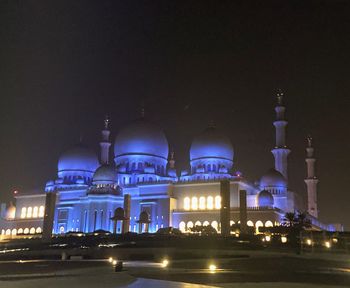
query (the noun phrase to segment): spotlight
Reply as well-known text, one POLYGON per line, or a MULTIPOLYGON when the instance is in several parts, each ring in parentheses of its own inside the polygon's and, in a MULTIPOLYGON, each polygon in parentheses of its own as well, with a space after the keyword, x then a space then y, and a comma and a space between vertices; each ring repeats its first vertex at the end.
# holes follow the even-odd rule
POLYGON ((216 265, 212 264, 210 264, 209 267, 210 272, 215 272, 217 268, 216 265))
POLYGON ((118 264, 117 263, 117 260, 113 260, 112 263, 114 265, 118 264))
POLYGON ((265 237, 266 242, 270 242, 271 238, 271 236, 267 235, 265 237))
POLYGON ((307 245, 311 246, 312 244, 312 243, 311 239, 307 239, 306 242, 307 245))
POLYGON ((282 236, 281 238, 281 242, 284 243, 288 242, 287 241, 287 237, 286 236, 282 236))
POLYGON ((164 259, 161 264, 162 267, 165 268, 168 266, 169 262, 167 259, 164 259))
POLYGON ((331 246, 331 245, 329 241, 325 241, 325 243, 324 244, 326 248, 330 248, 331 246))
POLYGON ((113 258, 111 257, 110 256, 108 260, 110 264, 111 263, 113 262, 113 258))

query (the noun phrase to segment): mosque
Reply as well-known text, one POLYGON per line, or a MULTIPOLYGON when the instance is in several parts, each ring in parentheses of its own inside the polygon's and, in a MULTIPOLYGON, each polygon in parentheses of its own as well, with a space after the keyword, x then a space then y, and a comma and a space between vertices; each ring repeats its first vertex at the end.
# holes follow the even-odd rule
MULTIPOLYGON (((285 118, 285 107, 283 103, 283 93, 278 93, 277 98, 275 127, 276 135, 276 142, 272 152, 275 160, 274 167, 261 177, 260 181, 250 183, 239 172, 233 173, 234 159, 234 151, 231 141, 215 127, 211 125, 194 138, 189 151, 190 170, 177 171, 173 152, 169 151, 169 146, 166 136, 160 128, 146 121, 143 117, 133 122, 119 132, 115 138, 112 162, 109 120, 105 119, 100 146, 100 157, 92 150, 82 144, 75 146, 62 154, 58 160, 57 175, 46 183, 45 187, 41 192, 28 194, 20 192, 15 195, 14 204, 2 203, 0 224, 1 238, 10 238, 41 235, 45 226, 44 219, 49 213, 46 209, 51 209, 50 230, 54 234, 63 234, 69 232, 82 232, 86 233, 102 230, 117 233, 134 232, 138 233, 155 232, 162 227, 174 227, 188 233, 192 227, 200 225, 210 225, 221 233, 220 212, 222 201, 220 193, 220 182, 225 179, 229 184, 229 210, 230 224, 239 223, 240 190, 245 190, 246 202, 247 225, 256 227, 280 225, 286 212, 293 212, 300 209, 295 192, 290 190, 288 184, 288 156, 290 152, 285 139, 287 122, 285 118)), ((308 195, 307 212, 314 228, 334 231, 336 226, 323 224, 318 219, 317 196, 317 186, 318 180, 315 174, 315 161, 311 138, 309 138, 306 152, 307 176, 305 180, 308 195)))

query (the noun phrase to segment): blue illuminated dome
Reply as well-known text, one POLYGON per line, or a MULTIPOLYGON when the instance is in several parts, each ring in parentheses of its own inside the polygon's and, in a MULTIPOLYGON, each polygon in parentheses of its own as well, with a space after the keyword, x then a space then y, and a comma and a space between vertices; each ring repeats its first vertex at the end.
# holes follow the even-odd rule
POLYGON ((204 167, 205 170, 219 172, 220 167, 228 170, 232 168, 233 162, 234 150, 229 138, 220 133, 215 127, 207 127, 201 134, 194 138, 190 150, 190 159, 192 168, 197 167, 204 167))
POLYGON ((118 166, 122 165, 126 167, 126 171, 133 171, 137 170, 141 172, 147 167, 152 166, 160 174, 164 173, 167 164, 168 152, 169 154, 168 142, 165 135, 161 129, 143 119, 135 121, 120 131, 115 140, 114 149, 115 161, 118 166))
POLYGON ((273 207, 274 203, 274 199, 271 193, 266 190, 262 190, 257 196, 257 205, 260 207, 273 207))
POLYGON ((282 174, 278 171, 272 168, 263 176, 262 176, 260 181, 260 185, 262 188, 269 187, 286 187, 287 185, 287 181, 282 174))
POLYGON ((60 157, 58 163, 58 174, 59 178, 71 177, 74 178, 92 178, 93 174, 99 165, 98 159, 94 151, 80 144, 64 152, 60 157))
POLYGON ((105 165, 101 165, 95 172, 93 176, 93 184, 97 185, 100 184, 104 185, 105 184, 112 184, 116 183, 117 175, 117 173, 115 167, 112 166, 107 164, 103 164, 105 165))

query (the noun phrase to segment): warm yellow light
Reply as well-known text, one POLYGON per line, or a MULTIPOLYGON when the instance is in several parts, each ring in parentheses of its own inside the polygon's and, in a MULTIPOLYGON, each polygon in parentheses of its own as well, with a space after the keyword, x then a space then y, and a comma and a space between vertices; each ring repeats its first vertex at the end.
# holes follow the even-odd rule
POLYGON ((338 239, 336 238, 334 238, 332 239, 333 243, 338 243, 338 239))
POLYGON ((166 259, 164 259, 161 264, 163 268, 167 267, 169 263, 170 262, 166 259))
POLYGON ((117 263, 117 260, 113 260, 112 263, 114 265, 118 264, 117 263))
POLYGON ((311 246, 312 244, 312 243, 311 239, 307 239, 306 241, 307 245, 311 246))
POLYGON ((210 264, 209 267, 210 272, 215 272, 217 268, 216 265, 212 264, 210 264))
POLYGON ((287 241, 287 237, 286 236, 282 236, 281 238, 281 242, 284 243, 288 242, 287 241))
POLYGON ((113 262, 113 258, 111 257, 110 256, 108 260, 110 264, 111 263, 113 262))
POLYGON ((331 247, 331 243, 329 241, 325 241, 325 246, 326 248, 330 248, 331 247))
POLYGON ((265 239, 268 243, 271 239, 272 238, 268 235, 267 236, 266 234, 265 239))

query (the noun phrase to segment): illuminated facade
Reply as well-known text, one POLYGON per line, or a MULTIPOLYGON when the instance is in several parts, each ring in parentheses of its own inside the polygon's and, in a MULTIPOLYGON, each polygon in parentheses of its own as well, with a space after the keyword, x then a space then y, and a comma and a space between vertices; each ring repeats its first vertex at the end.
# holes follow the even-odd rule
MULTIPOLYGON (((37 234, 42 232, 44 210, 46 193, 57 193, 53 227, 53 233, 58 234, 71 231, 92 232, 98 230, 122 233, 122 221, 114 222, 117 208, 124 208, 124 195, 130 195, 130 212, 127 230, 134 232, 155 232, 160 228, 172 226, 184 231, 199 225, 210 225, 220 232, 220 180, 228 179, 230 183, 231 224, 239 223, 239 190, 247 190, 247 207, 248 220, 247 225, 257 227, 279 225, 286 212, 293 212, 298 208, 294 193, 288 189, 287 166, 287 157, 290 151, 285 143, 285 129, 287 122, 284 118, 285 108, 282 103, 282 95, 278 94, 277 119, 274 123, 276 130, 276 147, 271 151, 275 157, 275 168, 270 170, 256 183, 247 182, 240 172, 233 173, 234 161, 234 151, 231 142, 212 125, 208 127, 193 140, 189 153, 190 169, 177 173, 173 152, 169 153, 168 142, 162 130, 142 118, 135 121, 120 131, 115 138, 113 160, 110 154, 111 147, 109 123, 106 119, 102 135, 100 157, 92 150, 80 144, 62 154, 58 161, 57 176, 52 180, 48 181, 42 194, 16 194, 16 207, 2 204, 0 226, 2 238, 23 235, 37 234), (146 221, 141 220, 146 217, 146 221)), ((319 223, 315 217, 311 219, 319 228, 332 229, 319 223)), ((316 187, 311 194, 316 198, 316 187)))

